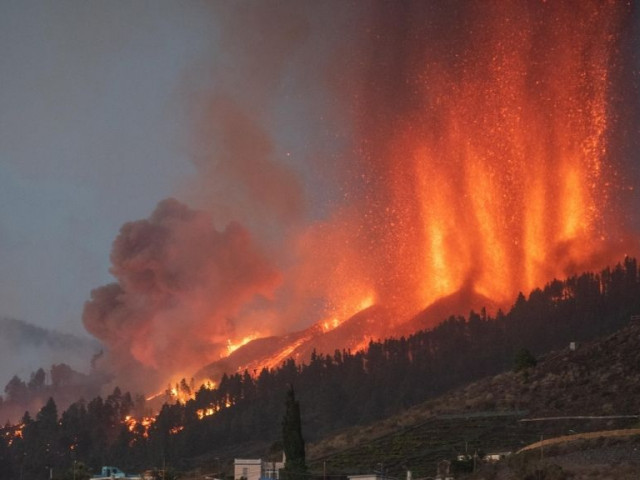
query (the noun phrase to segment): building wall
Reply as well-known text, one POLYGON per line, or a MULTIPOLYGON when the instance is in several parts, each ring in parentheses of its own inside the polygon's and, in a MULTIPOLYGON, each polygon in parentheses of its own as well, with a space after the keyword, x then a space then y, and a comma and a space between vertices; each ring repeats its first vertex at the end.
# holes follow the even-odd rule
POLYGON ((279 474, 280 470, 284 468, 284 462, 275 462, 263 461, 262 466, 261 479, 279 479, 279 474))
POLYGON ((259 459, 234 459, 234 479, 239 480, 244 477, 247 480, 260 480, 262 471, 262 461, 259 459))
POLYGON ((244 477, 247 480, 274 479, 279 479, 279 471, 284 468, 284 462, 275 462, 263 461, 260 459, 234 459, 234 479, 239 480, 244 477))
POLYGON ((348 480, 390 480, 383 476, 378 474, 363 474, 361 475, 352 475, 348 476, 348 480))

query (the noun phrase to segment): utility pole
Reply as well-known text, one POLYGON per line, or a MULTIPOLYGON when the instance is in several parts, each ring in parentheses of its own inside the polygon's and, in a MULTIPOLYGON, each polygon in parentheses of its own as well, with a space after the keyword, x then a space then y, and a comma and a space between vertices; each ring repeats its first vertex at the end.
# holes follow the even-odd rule
POLYGON ((473 473, 477 472, 476 471, 477 457, 477 450, 475 450, 473 458, 473 473))

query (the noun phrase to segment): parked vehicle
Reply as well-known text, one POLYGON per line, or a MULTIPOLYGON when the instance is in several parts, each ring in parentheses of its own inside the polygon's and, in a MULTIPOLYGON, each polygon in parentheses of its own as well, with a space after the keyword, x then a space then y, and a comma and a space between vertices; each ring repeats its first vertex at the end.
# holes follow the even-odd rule
POLYGON ((113 466, 102 466, 100 474, 92 476, 92 480, 104 480, 119 479, 140 480, 143 478, 139 475, 128 475, 118 468, 113 466))

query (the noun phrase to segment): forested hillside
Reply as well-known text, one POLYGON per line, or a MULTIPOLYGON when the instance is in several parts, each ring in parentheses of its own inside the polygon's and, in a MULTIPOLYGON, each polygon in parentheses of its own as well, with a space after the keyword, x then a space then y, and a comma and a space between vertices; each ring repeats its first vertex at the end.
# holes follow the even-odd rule
MULTIPOLYGON (((305 366, 288 359, 277 369, 225 375, 216 389, 201 388, 186 404, 164 405, 157 417, 142 422, 124 418, 145 408, 135 404, 130 396, 117 390, 106 399, 79 400, 59 416, 54 402, 49 402, 33 419, 26 414, 19 436, 13 428, 7 428, 0 442, 0 478, 13 478, 19 470, 25 480, 39 478, 45 466, 53 466, 60 471, 70 468, 75 460, 96 469, 99 465, 114 463, 129 471, 141 470, 165 463, 179 469, 190 467, 210 456, 263 454, 280 439, 280 424, 284 409, 284 394, 289 384, 294 385, 302 410, 303 431, 306 439, 312 441, 340 428, 369 422, 385 417, 471 381, 512 368, 516 352, 525 348, 536 354, 615 331, 640 312, 640 277, 636 260, 626 259, 622 264, 598 273, 587 273, 551 283, 527 296, 520 295, 509 312, 489 316, 483 312, 472 312, 466 317, 451 317, 433 329, 418 332, 405 338, 393 338, 371 343, 365 351, 317 352, 305 366)), ((180 388, 190 389, 186 380, 180 388)))

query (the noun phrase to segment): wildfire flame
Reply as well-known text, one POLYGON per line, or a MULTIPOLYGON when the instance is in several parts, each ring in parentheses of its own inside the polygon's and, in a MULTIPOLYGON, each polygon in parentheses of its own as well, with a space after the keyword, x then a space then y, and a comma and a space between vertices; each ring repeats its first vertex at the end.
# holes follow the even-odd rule
POLYGON ((137 433, 138 427, 140 426, 142 431, 141 434, 144 438, 148 438, 149 434, 149 430, 151 426, 155 423, 156 419, 155 417, 151 417, 145 416, 140 419, 139 420, 130 415, 128 415, 124 418, 123 422, 127 427, 129 431, 133 433, 137 433))
POLYGON ((195 398, 197 391, 202 388, 210 390, 214 389, 218 383, 210 379, 206 379, 202 380, 198 383, 192 378, 188 384, 184 375, 178 379, 171 380, 166 389, 146 397, 146 401, 151 401, 159 399, 163 399, 165 402, 174 403, 178 402, 184 405, 188 401, 195 398))
POLYGON ((8 445, 12 445, 15 439, 19 438, 23 438, 23 432, 25 424, 21 423, 16 425, 9 425, 5 426, 4 431, 4 435, 8 445))
POLYGON ((209 407, 209 408, 203 409, 199 409, 195 412, 200 420, 201 420, 206 416, 210 416, 214 415, 218 410, 217 409, 213 407, 209 407))

